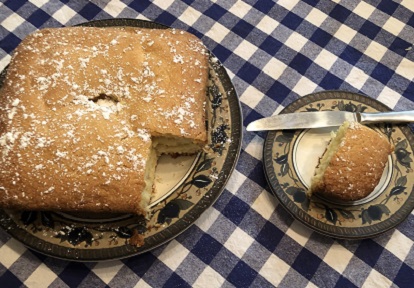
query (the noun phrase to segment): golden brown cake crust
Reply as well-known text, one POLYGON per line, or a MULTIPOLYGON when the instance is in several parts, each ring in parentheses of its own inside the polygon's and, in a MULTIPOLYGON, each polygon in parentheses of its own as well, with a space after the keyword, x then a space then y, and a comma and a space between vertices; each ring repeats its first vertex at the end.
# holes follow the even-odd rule
POLYGON ((393 151, 393 147, 383 135, 363 125, 356 123, 351 123, 336 153, 333 155, 321 181, 317 183, 313 183, 312 192, 330 198, 346 201, 353 201, 361 199, 369 195, 379 183, 390 153, 393 151))
POLYGON ((206 143, 205 116, 204 108, 208 74, 208 55, 203 45, 195 36, 182 31, 171 29, 165 30, 74 27, 40 30, 28 36, 17 48, 9 66, 6 79, 0 93, 1 105, 0 114, 0 207, 30 210, 51 210, 143 213, 139 205, 144 187, 144 171, 151 147, 151 135, 170 135, 189 139, 200 144, 206 143))

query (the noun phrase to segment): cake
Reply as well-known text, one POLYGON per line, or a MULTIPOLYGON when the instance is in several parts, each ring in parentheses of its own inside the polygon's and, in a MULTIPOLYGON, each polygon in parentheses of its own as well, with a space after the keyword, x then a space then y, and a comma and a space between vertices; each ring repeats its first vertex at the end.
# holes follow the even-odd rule
POLYGON ((40 30, 26 37, 16 49, 9 65, 0 94, 0 207, 21 210, 68 211, 123 213, 141 214, 146 212, 152 191, 157 158, 161 153, 188 154, 199 152, 208 141, 205 120, 205 106, 208 76, 208 52, 198 38, 186 32, 173 29, 67 27, 40 30))
POLYGON ((316 168, 315 173, 311 180, 311 186, 309 190, 309 195, 316 194, 336 200, 345 201, 355 201, 364 198, 370 194, 378 184, 381 178, 389 156, 393 152, 393 147, 386 138, 385 136, 370 128, 361 124, 354 122, 344 122, 330 141, 316 168))

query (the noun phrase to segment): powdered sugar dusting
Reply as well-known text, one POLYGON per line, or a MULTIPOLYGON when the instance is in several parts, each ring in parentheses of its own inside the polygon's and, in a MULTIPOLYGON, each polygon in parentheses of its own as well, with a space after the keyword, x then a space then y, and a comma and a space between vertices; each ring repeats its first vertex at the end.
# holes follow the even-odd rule
POLYGON ((151 136, 148 130, 144 129, 137 129, 138 135, 142 140, 146 142, 150 141, 151 137, 151 136))

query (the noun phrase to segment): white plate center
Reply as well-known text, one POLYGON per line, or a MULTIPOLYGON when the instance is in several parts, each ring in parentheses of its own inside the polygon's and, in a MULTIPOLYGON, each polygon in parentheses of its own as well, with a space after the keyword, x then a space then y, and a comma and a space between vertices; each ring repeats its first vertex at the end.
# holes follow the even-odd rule
POLYGON ((200 152, 199 154, 186 156, 186 155, 175 157, 168 155, 163 155, 158 158, 157 166, 155 174, 154 186, 154 191, 150 203, 150 207, 155 205, 167 197, 180 185, 187 179, 188 175, 193 169, 196 164, 199 157, 200 157, 200 152))

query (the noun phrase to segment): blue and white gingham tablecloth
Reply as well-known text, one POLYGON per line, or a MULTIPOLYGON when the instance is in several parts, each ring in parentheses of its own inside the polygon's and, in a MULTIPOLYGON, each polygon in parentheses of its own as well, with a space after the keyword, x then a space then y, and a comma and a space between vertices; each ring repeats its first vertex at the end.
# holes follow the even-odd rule
MULTIPOLYGON (((8 64, 12 51, 26 35, 40 28, 73 25, 96 19, 123 18, 143 19, 186 30, 196 34, 224 65, 233 81, 241 102, 245 125, 258 118, 276 114, 295 99, 316 91, 338 89, 362 93, 379 100, 395 110, 414 109, 414 0, 333 0, 282 0, 276 1, 194 0, 118 1, 100 0, 90 1, 0 0, 0 71, 8 64)), ((268 189, 262 167, 262 152, 265 133, 243 133, 243 143, 239 162, 225 190, 216 203, 203 214, 191 228, 170 242, 148 253, 128 259, 96 263, 76 263, 50 258, 31 251, 0 229, 0 287, 251 287, 414 287, 414 214, 396 228, 377 238, 360 241, 335 240, 313 232, 291 217, 271 194, 268 189)))

